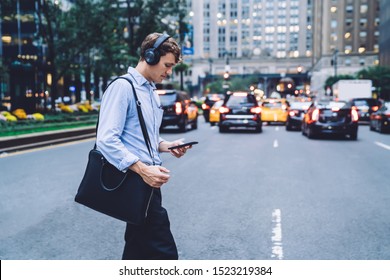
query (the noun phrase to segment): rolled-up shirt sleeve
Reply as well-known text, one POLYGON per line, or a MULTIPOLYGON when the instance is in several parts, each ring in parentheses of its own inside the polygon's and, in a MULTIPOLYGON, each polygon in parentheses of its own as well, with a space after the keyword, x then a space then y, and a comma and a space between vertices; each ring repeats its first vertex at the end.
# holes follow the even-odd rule
POLYGON ((119 79, 112 84, 111 84, 104 94, 101 105, 99 119, 96 143, 98 149, 108 161, 118 169, 125 172, 130 166, 139 160, 139 158, 128 150, 121 139, 125 125, 126 125, 127 113, 133 97, 130 93, 132 92, 130 84, 126 81, 122 79, 119 79))

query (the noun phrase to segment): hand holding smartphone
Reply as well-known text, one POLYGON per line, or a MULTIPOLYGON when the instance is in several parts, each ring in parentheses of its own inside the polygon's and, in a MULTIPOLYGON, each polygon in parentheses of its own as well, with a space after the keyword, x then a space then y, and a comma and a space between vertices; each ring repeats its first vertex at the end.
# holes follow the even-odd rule
POLYGON ((169 147, 168 149, 170 150, 184 147, 191 146, 199 143, 196 141, 191 141, 193 142, 189 142, 175 146, 169 147))

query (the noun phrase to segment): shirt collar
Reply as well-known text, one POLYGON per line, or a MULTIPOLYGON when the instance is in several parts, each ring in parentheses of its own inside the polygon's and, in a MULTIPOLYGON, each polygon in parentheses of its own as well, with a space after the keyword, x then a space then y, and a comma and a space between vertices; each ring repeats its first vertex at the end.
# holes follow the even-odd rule
POLYGON ((155 90, 156 88, 155 84, 152 82, 150 82, 142 75, 133 67, 129 67, 128 70, 128 72, 133 78, 136 83, 142 86, 143 85, 150 85, 152 88, 152 90, 155 90))

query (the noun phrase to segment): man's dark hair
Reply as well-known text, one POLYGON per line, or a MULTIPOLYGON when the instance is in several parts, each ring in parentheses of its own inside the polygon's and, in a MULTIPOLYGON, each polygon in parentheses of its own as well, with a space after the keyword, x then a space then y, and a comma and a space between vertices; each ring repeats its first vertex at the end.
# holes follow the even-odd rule
MULTIPOLYGON (((181 51, 180 47, 176 41, 171 37, 165 41, 158 49, 160 53, 162 57, 168 53, 172 53, 174 55, 176 63, 178 63, 182 61, 181 51)), ((158 33, 152 33, 147 36, 144 40, 141 45, 141 61, 144 60, 144 55, 146 50, 153 47, 158 38, 164 34, 158 33)))

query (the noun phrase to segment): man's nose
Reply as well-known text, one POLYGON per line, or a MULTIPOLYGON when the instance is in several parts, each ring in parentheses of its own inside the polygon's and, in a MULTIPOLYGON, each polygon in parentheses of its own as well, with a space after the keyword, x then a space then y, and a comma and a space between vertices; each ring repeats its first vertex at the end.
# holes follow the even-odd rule
POLYGON ((167 74, 170 75, 172 74, 173 70, 173 68, 171 67, 167 70, 167 74))

